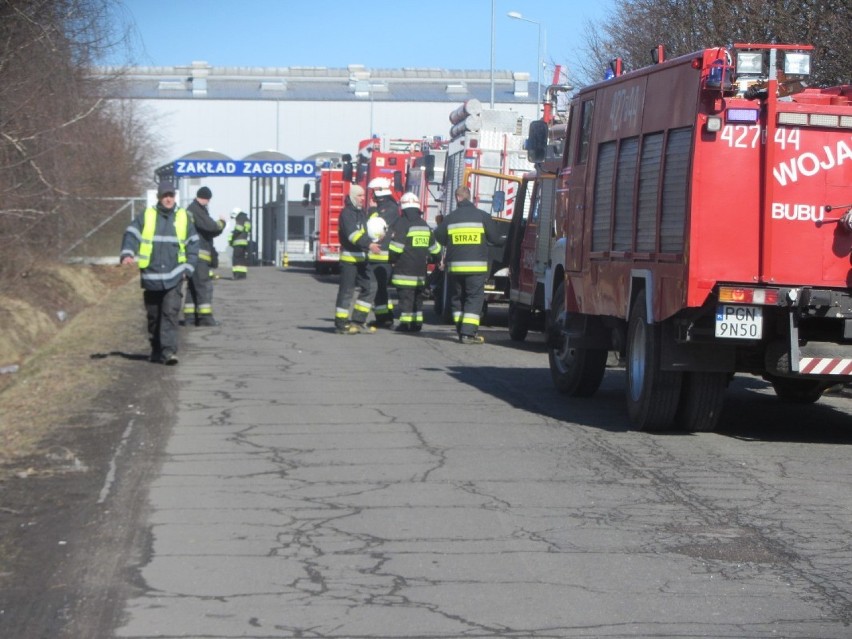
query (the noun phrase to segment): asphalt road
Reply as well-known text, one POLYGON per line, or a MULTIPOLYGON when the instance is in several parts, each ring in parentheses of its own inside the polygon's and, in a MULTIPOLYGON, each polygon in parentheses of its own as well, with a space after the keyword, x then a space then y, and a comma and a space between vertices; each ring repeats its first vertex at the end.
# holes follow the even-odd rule
POLYGON ((812 407, 780 404, 764 382, 738 377, 729 392, 720 433, 647 435, 629 430, 623 398, 624 372, 612 368, 595 398, 570 401, 553 391, 541 334, 520 345, 507 338, 504 309, 493 309, 484 345, 458 345, 450 327, 429 323, 421 334, 336 335, 331 324, 337 279, 297 268, 283 271, 269 267, 251 270, 247 281, 218 280, 214 300, 221 327, 184 329, 180 366, 156 370, 176 388, 172 397, 152 397, 127 420, 126 431, 97 495, 106 527, 126 540, 77 561, 83 582, 104 581, 90 600, 102 611, 95 620, 72 619, 79 637, 319 637, 350 638, 571 637, 851 637, 852 633, 852 403, 847 395, 828 396, 812 407), (144 452, 138 444, 148 437, 158 437, 144 452))

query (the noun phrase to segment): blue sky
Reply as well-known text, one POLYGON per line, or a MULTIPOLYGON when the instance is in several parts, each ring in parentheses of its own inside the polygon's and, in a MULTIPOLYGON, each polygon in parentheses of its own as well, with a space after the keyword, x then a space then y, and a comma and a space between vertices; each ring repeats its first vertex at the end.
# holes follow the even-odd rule
MULTIPOLYGON (((361 0, 342 2, 338 0, 243 0, 228 2, 221 0, 120 0, 122 19, 136 24, 132 64, 156 66, 186 65, 200 59, 214 66, 267 67, 305 66, 344 67, 353 63, 375 68, 434 67, 449 69, 491 69, 492 4, 494 16, 494 69, 529 72, 535 81, 540 40, 544 60, 549 63, 542 75, 542 83, 549 83, 553 62, 571 67, 582 57, 583 34, 587 21, 602 22, 616 4, 614 0, 361 0), (509 11, 519 12, 532 23, 507 17, 509 11)), ((129 62, 123 56, 104 60, 108 65, 129 62)))

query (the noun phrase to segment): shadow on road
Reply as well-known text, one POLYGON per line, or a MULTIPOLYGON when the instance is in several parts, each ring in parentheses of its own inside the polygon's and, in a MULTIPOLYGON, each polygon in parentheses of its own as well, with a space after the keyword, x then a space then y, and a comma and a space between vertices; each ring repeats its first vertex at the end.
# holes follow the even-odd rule
MULTIPOLYGON (((827 395, 816 404, 804 405, 784 402, 777 399, 768 383, 750 376, 737 376, 729 387, 716 435, 746 440, 799 443, 852 445, 852 418, 850 414, 849 393, 845 391, 837 395, 827 395)), ((460 381, 515 407, 533 412, 553 420, 568 422, 612 432, 624 432, 631 430, 624 398, 626 375, 623 368, 608 368, 600 390, 591 398, 572 398, 560 394, 554 389, 548 368, 451 367, 451 375, 460 381)), ((664 434, 668 436, 702 436, 675 430, 664 434)))
POLYGON ((107 353, 94 353, 90 355, 90 359, 96 360, 99 359, 105 359, 109 357, 121 357, 121 358, 133 361, 148 361, 150 355, 146 353, 128 353, 121 351, 111 351, 107 353))

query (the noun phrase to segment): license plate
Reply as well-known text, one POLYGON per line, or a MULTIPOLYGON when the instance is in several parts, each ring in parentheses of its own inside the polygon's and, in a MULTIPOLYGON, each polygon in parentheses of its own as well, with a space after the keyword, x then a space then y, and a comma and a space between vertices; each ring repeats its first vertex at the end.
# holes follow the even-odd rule
POLYGON ((715 328, 715 336, 719 338, 746 339, 760 339, 762 335, 762 308, 757 306, 731 305, 717 305, 715 328))

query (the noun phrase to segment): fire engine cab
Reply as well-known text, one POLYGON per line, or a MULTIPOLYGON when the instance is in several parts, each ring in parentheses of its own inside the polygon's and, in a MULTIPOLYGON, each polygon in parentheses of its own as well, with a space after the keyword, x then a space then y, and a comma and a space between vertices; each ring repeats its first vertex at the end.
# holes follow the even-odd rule
POLYGON ((588 86, 573 96, 561 164, 555 176, 554 215, 565 221, 565 271, 549 320, 549 360, 554 385, 568 396, 592 396, 601 383, 609 350, 617 350, 626 361, 626 402, 631 421, 639 430, 680 429, 708 432, 716 427, 727 385, 734 373, 748 373, 766 378, 782 401, 815 402, 829 385, 852 382, 852 232, 838 221, 852 202, 852 87, 807 88, 812 46, 739 44, 729 48, 708 48, 588 86))
POLYGON ((557 109, 559 98, 571 88, 566 84, 559 84, 561 69, 557 65, 552 83, 546 90, 542 120, 531 123, 529 134, 538 138, 527 140, 528 160, 535 165, 535 170, 524 175, 520 183, 516 205, 514 209, 504 259, 509 271, 509 305, 508 320, 509 336, 516 341, 523 341, 530 330, 544 331, 555 291, 564 279, 565 246, 566 240, 563 222, 554 205, 556 177, 561 165, 567 126, 567 113, 557 109))

